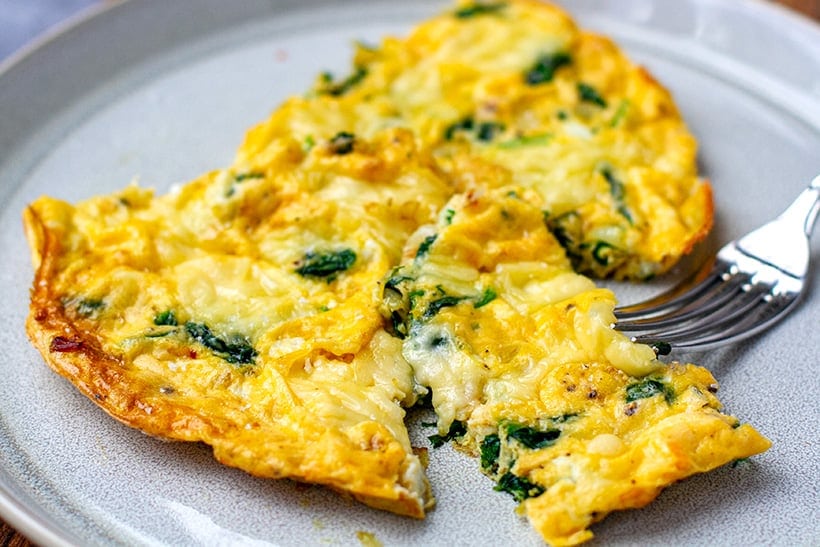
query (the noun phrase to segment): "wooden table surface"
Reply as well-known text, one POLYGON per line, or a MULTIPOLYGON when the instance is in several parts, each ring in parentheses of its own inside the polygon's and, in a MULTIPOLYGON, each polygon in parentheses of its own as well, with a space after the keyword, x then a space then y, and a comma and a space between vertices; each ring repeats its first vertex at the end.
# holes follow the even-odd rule
MULTIPOLYGON (((820 22, 820 0, 771 0, 775 3, 778 3, 812 18, 816 21, 820 22)), ((27 540, 24 536, 15 530, 4 521, 0 519, 0 546, 5 547, 31 547, 33 544, 27 540)))

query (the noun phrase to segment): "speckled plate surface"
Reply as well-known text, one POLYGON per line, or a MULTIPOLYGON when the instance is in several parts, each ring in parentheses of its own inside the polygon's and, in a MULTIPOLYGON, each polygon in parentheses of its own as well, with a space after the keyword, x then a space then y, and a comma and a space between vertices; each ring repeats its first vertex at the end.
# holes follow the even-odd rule
MULTIPOLYGON (((223 0, 125 2, 104 9, 0 69, 0 248, 2 268, 0 334, 0 515, 40 544, 113 545, 256 545, 357 544, 371 536, 387 545, 539 545, 539 538, 514 511, 514 502, 479 473, 476 463, 447 447, 432 451, 429 471, 439 506, 421 523, 358 506, 320 488, 258 479, 216 463, 204 445, 160 442, 115 422, 49 370, 26 339, 23 327, 32 272, 19 218, 24 205, 43 192, 73 201, 119 188, 135 177, 159 190, 229 162, 247 127, 265 117, 286 95, 304 90, 319 70, 346 71, 354 39, 374 42, 387 33, 404 33, 416 22, 449 6, 441 1, 410 2, 223 0)), ((583 26, 612 36, 671 89, 701 144, 701 171, 715 183, 718 225, 702 253, 778 214, 820 169, 820 30, 813 24, 762 2, 734 0, 564 0, 583 26)), ((709 367, 722 384, 721 395, 729 410, 757 427, 775 443, 766 454, 669 487, 648 509, 614 514, 594 527, 597 544, 685 545, 816 544, 820 540, 818 380, 820 345, 820 238, 812 242, 813 273, 808 297, 791 317, 763 336, 736 347, 690 358, 709 367)), ((418 415, 410 423, 416 444, 426 443, 418 415)), ((620 286, 615 288, 628 299, 641 291, 620 286)))

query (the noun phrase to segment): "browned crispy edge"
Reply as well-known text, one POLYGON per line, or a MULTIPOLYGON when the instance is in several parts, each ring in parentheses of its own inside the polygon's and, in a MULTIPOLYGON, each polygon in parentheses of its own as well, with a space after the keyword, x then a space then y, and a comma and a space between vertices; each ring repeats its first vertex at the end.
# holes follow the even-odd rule
MULTIPOLYGON (((116 420, 153 436, 170 440, 199 441, 211 444, 231 427, 217 416, 200 414, 197 409, 151 404, 151 415, 145 412, 146 402, 141 400, 140 393, 150 393, 154 388, 125 372, 125 363, 104 351, 98 338, 92 333, 75 324, 65 312, 58 296, 53 293, 50 280, 55 278, 62 250, 58 235, 49 230, 34 208, 30 206, 23 212, 23 224, 32 255, 35 273, 31 294, 30 311, 26 321, 26 329, 29 339, 50 367, 73 384, 85 395, 116 420)), ((386 498, 366 492, 352 492, 331 480, 325 485, 341 494, 354 498, 368 506, 415 518, 424 518, 426 509, 432 508, 433 499, 428 487, 424 500, 418 500, 400 491, 396 498, 386 498)), ((216 452, 217 459, 226 463, 216 452)), ((299 481, 300 477, 287 477, 299 481)))
POLYGON ((150 417, 145 413, 139 394, 151 388, 125 372, 123 363, 103 350, 99 340, 94 334, 79 327, 67 316, 58 296, 53 294, 50 280, 55 278, 62 249, 57 235, 47 228, 33 207, 27 207, 23 214, 23 223, 32 254, 35 273, 31 294, 30 309, 26 322, 26 330, 29 338, 51 368, 70 381, 83 393, 118 421, 157 437, 190 441, 208 438, 219 432, 221 426, 213 417, 193 416, 172 407, 153 408, 150 417))

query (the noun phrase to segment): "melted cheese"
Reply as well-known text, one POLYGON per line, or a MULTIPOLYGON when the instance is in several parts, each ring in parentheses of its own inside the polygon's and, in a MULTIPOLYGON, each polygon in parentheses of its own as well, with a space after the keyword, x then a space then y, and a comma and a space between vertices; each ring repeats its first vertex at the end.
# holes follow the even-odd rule
POLYGON ((611 510, 641 506, 675 480, 766 449, 769 441, 720 411, 710 373, 692 365, 663 365, 648 346, 634 344, 612 328, 615 297, 579 273, 640 279, 664 271, 709 229, 712 214, 709 187, 695 172, 695 146, 668 93, 607 40, 581 31, 559 8, 529 0, 475 6, 470 3, 421 24, 406 38, 388 38, 377 48, 359 48, 352 77, 338 82, 320 78, 312 92, 290 99, 248 133, 232 165, 204 175, 161 196, 135 186, 73 205, 45 196, 23 213, 36 273, 27 330, 48 363, 115 418, 156 436, 209 443, 220 461, 260 476, 324 484, 377 508, 421 518, 434 501, 403 422, 405 409, 430 391, 442 436, 455 432, 459 448, 481 456, 482 469, 518 498, 532 523, 548 543, 569 544, 589 539, 588 525, 611 510))
POLYGON ((636 344, 614 329, 614 296, 569 269, 558 244, 541 223, 541 210, 522 198, 524 191, 507 188, 481 194, 456 195, 445 207, 452 212, 433 227, 421 228, 426 246, 408 245, 403 264, 394 270, 386 286, 385 317, 393 319, 394 332, 404 338, 403 354, 421 385, 431 390, 441 436, 461 431, 456 440, 462 449, 481 456, 482 469, 521 502, 529 519, 549 543, 556 545, 575 544, 593 537, 587 527, 611 510, 641 506, 652 500, 667 483, 767 448, 770 443, 754 430, 719 412, 715 380, 707 371, 693 365, 662 365, 648 346, 636 344), (439 266, 445 259, 459 273, 455 279, 439 266))

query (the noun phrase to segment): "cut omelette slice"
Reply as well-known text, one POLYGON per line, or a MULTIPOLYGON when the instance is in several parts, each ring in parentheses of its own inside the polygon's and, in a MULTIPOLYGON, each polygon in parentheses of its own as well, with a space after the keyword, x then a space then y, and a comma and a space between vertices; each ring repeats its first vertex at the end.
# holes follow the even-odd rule
POLYGON ((720 412, 716 381, 706 369, 689 364, 661 364, 649 346, 637 344, 613 329, 615 296, 572 271, 560 246, 545 227, 533 190, 507 188, 485 191, 476 189, 453 197, 434 225, 422 228, 409 240, 404 262, 385 279, 383 313, 403 343, 403 353, 420 385, 431 390, 440 433, 479 458, 482 470, 519 501, 530 522, 551 545, 577 544, 593 537, 587 527, 613 510, 642 507, 675 481, 766 450, 771 444, 754 429, 720 412))
POLYGON ((371 141, 319 142, 308 153, 295 141, 281 140, 264 162, 213 172, 160 197, 134 186, 112 195, 94 198, 74 206, 52 198, 39 198, 25 211, 24 219, 36 272, 27 331, 49 365, 115 418, 157 437, 209 443, 219 461, 262 477, 286 478, 326 485, 375 507, 420 518, 432 502, 422 465, 410 446, 401 405, 414 402, 412 372, 400 354, 400 343, 382 330, 378 282, 399 260, 406 237, 421 224, 430 222, 451 191, 414 147, 412 135, 395 129, 371 141))
POLYGON ((665 272, 706 235, 712 224, 713 208, 710 185, 697 174, 696 141, 687 128, 670 93, 644 69, 630 61, 611 40, 579 29, 566 13, 553 5, 533 0, 512 0, 487 3, 461 2, 458 7, 418 25, 406 38, 388 38, 378 47, 358 45, 352 75, 338 80, 324 74, 309 95, 292 98, 270 118, 252 131, 240 151, 240 158, 263 153, 267 144, 286 134, 299 139, 327 138, 344 129, 365 137, 386 127, 410 127, 424 148, 432 150, 441 167, 461 189, 476 180, 497 186, 514 185, 533 189, 548 217, 549 226, 567 252, 576 271, 595 276, 644 280, 665 272))

